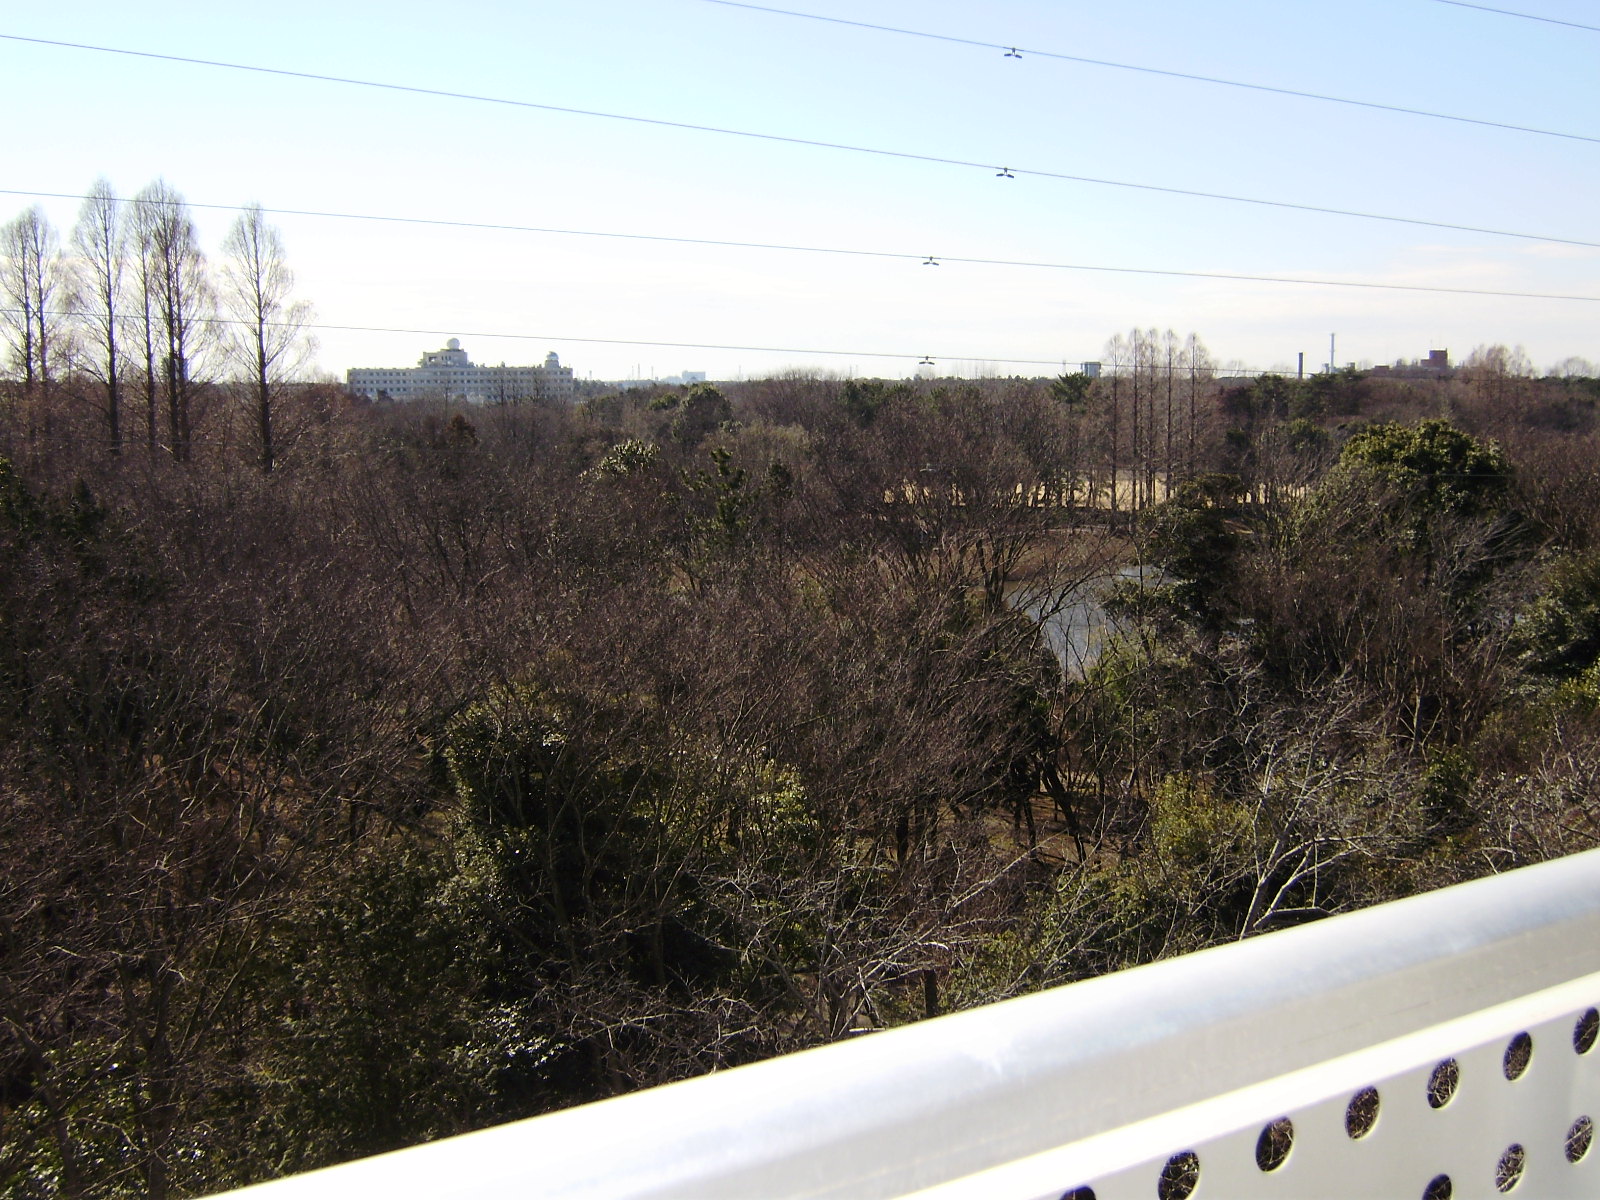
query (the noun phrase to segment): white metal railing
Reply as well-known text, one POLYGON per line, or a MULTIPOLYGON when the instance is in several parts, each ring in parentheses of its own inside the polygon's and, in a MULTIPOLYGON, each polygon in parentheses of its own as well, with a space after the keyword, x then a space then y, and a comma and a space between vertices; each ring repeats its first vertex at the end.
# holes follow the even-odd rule
POLYGON ((932 1200, 1084 1200, 1372 1196, 1440 1200, 1513 1194, 1532 1197, 1600 1196, 1600 1150, 1590 1150, 1600 1112, 1600 1052, 1594 1052, 1600 1000, 1600 850, 1274 934, 843 1043, 251 1188, 247 1200, 332 1200, 336 1197, 715 1200, 916 1197, 932 1200))

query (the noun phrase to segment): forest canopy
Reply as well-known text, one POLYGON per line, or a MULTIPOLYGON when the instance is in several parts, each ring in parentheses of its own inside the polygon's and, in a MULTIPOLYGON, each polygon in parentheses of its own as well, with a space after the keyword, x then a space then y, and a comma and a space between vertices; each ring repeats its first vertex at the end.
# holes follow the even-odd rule
POLYGON ((270 454, 264 453, 259 374, 190 376, 179 421, 160 375, 109 357, 138 436, 112 435, 102 360, 64 353, 0 382, 0 1191, 21 1197, 183 1196, 313 1167, 1040 989, 1593 846, 1600 737, 1600 384, 1475 367, 1439 377, 1223 378, 1196 339, 1135 330, 1101 378, 888 381, 794 377, 487 406, 364 403, 333 386, 270 380, 270 454), (1111 615, 1093 648, 1053 635, 1093 594, 1111 615))

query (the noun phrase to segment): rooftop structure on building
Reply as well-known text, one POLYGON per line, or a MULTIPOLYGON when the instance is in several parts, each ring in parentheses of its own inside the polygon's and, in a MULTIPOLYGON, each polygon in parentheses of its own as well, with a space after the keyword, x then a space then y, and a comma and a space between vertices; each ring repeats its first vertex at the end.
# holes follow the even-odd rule
POLYGON ((561 365, 556 352, 550 352, 541 366, 475 365, 457 339, 452 337, 443 349, 425 352, 415 368, 351 368, 347 373, 347 387, 369 399, 398 401, 431 398, 489 404, 515 403, 538 399, 572 400, 576 390, 572 368, 561 365))
POLYGON ((1398 361, 1392 366, 1376 366, 1371 369, 1371 374, 1397 376, 1405 378, 1443 378, 1452 375, 1448 349, 1431 349, 1425 360, 1398 361))

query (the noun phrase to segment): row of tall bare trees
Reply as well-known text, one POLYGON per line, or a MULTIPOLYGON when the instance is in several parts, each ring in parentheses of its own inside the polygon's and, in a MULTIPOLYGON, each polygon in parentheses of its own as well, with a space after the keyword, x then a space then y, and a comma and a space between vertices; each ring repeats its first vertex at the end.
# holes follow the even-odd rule
POLYGON ((1177 481, 1200 473, 1204 439, 1203 424, 1217 364, 1195 333, 1181 339, 1174 330, 1138 329, 1111 337, 1105 348, 1106 378, 1101 387, 1105 450, 1111 478, 1118 481, 1110 490, 1111 507, 1143 508, 1163 498, 1177 481))
POLYGON ((118 456, 130 442, 142 442, 150 454, 162 449, 181 462, 191 458, 204 396, 215 383, 231 383, 251 408, 258 463, 269 472, 277 459, 273 412, 283 390, 314 349, 306 332, 311 310, 294 296, 294 278, 280 234, 257 203, 246 207, 231 224, 215 265, 207 258, 189 207, 174 187, 159 179, 129 199, 120 199, 104 177, 91 186, 65 243, 38 204, 30 207, 0 229, 0 322, 21 384, 16 409, 27 439, 49 439, 58 393, 94 409, 107 452, 118 456))

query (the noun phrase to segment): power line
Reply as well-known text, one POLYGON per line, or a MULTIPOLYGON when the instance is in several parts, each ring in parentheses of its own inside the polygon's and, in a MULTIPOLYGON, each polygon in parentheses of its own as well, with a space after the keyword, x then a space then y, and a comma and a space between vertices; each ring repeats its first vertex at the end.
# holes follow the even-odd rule
MULTIPOLYGON (((932 354, 897 351, 873 351, 682 342, 573 336, 541 333, 514 333, 478 330, 375 326, 309 322, 267 322, 268 327, 341 332, 393 334, 438 337, 461 337, 553 343, 567 343, 810 355, 898 360, 924 364, 932 362, 932 354)), ((955 363, 988 363, 1063 368, 1074 360, 1062 356, 1048 359, 1014 358, 954 353, 938 355, 939 361, 955 363)), ((1205 369, 1216 379, 1280 373, 1294 368, 1262 368, 1233 363, 1214 363, 1205 369)), ((199 318, 197 323, 209 325, 253 325, 252 321, 215 316, 199 318)), ((0 306, 0 313, 20 315, 21 308, 0 306)), ((55 310, 49 316, 69 317, 74 314, 67 310, 55 310)), ((1108 374, 1117 374, 1117 366, 1102 367, 1108 374)))
MULTIPOLYGON (((374 333, 568 343, 812 355, 900 360, 921 362, 930 359, 928 352, 881 351, 679 342, 638 339, 589 337, 544 333, 516 333, 476 330, 373 326, 311 322, 269 322, 264 322, 268 327, 341 332, 374 333)), ((1059 357, 1048 359, 1006 358, 988 355, 942 354, 943 361, 966 362, 986 362, 1041 366, 1059 366, 1064 360, 1059 357)), ((214 316, 195 319, 199 323, 208 325, 251 326, 254 322, 233 318, 214 316)), ((0 312, 16 315, 22 312, 20 308, 0 307, 0 312)), ((60 310, 47 315, 70 318, 72 311, 60 310)))
MULTIPOLYGON (((501 223, 273 207, 263 206, 263 212, 276 215, 565 236, 898 260, 931 265, 956 264, 1182 278, 1455 295, 1600 303, 1600 296, 1308 278, 1239 273, 1132 267, 1006 259, 687 237, 658 234, 568 229, 501 223)), ((78 200, 90 198, 77 194, 0 188, 0 194, 78 200)), ((239 206, 185 201, 190 208, 233 212, 239 206)), ((135 196, 117 202, 131 204, 143 203, 135 196)))
POLYGON ((987 49, 1005 51, 1007 57, 1020 58, 1029 56, 1279 95, 1510 131, 1600 144, 1600 136, 1586 135, 1370 101, 1095 58, 852 20, 731 0, 704 0, 709 3, 759 12, 987 49))
MULTIPOLYGON (((350 332, 394 333, 435 336, 449 336, 551 342, 750 352, 922 361, 930 357, 927 353, 909 353, 901 351, 872 351, 773 346, 694 343, 615 338, 575 337, 553 334, 544 334, 378 327, 353 325, 312 324, 304 328, 350 332)), ((1063 360, 1059 358, 1045 359, 1007 358, 985 355, 945 354, 940 356, 945 361, 970 362, 987 362, 1042 366, 1059 366, 1063 360)))
MULTIPOLYGON (((626 122, 902 160, 995 171, 998 164, 911 152, 608 112, 356 78, 0 33, 0 40, 80 50, 361 87, 626 122)), ((1517 239, 1600 249, 1600 242, 1322 206, 1050 171, 999 165, 998 175, 1010 179, 1028 177, 1134 190, 1178 196, 1517 239)))
POLYGON ((1510 10, 1492 7, 1474 3, 1469 3, 1464 0, 1436 0, 1438 2, 1460 7, 1501 15, 1563 26, 1594 32, 1600 32, 1600 27, 1510 10))

